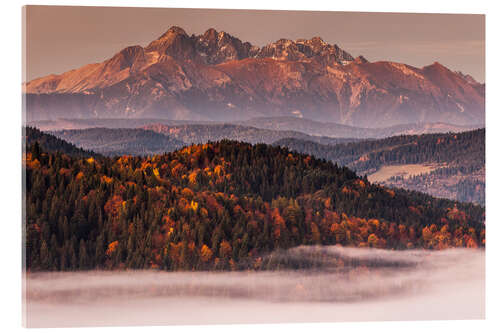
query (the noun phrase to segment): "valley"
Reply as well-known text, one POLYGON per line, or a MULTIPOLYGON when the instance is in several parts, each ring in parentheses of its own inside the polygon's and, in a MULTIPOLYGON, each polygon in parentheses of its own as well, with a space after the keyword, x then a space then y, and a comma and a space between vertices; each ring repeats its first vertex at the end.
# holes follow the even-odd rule
POLYGON ((402 180, 406 180, 410 177, 429 173, 434 170, 438 169, 441 166, 430 164, 403 164, 401 165, 395 165, 383 166, 378 170, 367 177, 370 182, 374 182, 379 183, 384 182, 394 177, 401 178, 402 180))

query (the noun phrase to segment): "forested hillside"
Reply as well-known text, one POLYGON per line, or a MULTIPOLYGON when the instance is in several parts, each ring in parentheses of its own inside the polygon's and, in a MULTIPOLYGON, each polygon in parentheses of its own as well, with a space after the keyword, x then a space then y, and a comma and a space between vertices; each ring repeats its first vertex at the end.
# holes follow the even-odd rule
POLYGON ((388 189, 371 184, 348 169, 304 154, 292 153, 288 149, 261 144, 255 145, 230 141, 191 146, 171 153, 146 157, 80 158, 36 150, 28 146, 25 160, 26 176, 26 262, 28 270, 71 270, 101 268, 158 268, 167 270, 216 269, 265 269, 265 255, 274 249, 287 248, 304 244, 340 244, 348 246, 400 249, 419 247, 437 249, 466 246, 471 247, 484 246, 484 209, 478 206, 433 198, 424 194, 388 189))
POLYGON ((155 132, 142 129, 124 128, 120 129, 114 128, 88 128, 90 129, 70 130, 65 130, 53 132, 53 134, 78 146, 87 149, 110 156, 123 155, 148 155, 159 154, 175 150, 185 146, 184 142, 178 140, 155 132))
POLYGON ((382 167, 390 165, 429 164, 433 166, 432 171, 426 174, 409 177, 398 176, 392 177, 383 182, 386 185, 406 188, 429 193, 435 196, 440 196, 463 201, 470 201, 484 204, 485 146, 485 128, 471 131, 459 133, 415 135, 410 136, 406 135, 377 140, 369 140, 353 143, 339 144, 334 146, 321 144, 293 139, 286 139, 275 142, 276 145, 285 146, 300 152, 306 152, 320 158, 326 159, 348 167, 361 174, 373 174, 382 167))
POLYGON ((484 167, 485 161, 485 128, 477 130, 459 133, 415 135, 405 135, 376 140, 367 140, 351 143, 339 144, 334 146, 328 145, 323 145, 313 142, 308 142, 291 138, 277 141, 276 145, 284 146, 297 151, 311 154, 317 157, 333 161, 346 166, 358 172, 368 172, 378 169, 381 165, 392 164, 406 164, 431 162, 458 165, 462 167, 469 167, 474 169, 484 167))
POLYGON ((72 144, 60 139, 54 135, 43 132, 34 127, 23 127, 24 134, 24 142, 26 147, 31 147, 32 145, 34 149, 38 149, 41 147, 44 151, 53 153, 56 152, 64 153, 73 156, 85 157, 98 156, 94 152, 81 149, 72 144), (38 148, 34 147, 35 143, 38 143, 38 148))

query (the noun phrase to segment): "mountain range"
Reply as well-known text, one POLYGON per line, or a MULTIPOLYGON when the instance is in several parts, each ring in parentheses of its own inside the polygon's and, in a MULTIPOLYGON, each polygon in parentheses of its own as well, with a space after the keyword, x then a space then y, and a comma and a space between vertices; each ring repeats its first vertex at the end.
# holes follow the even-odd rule
POLYGON ((331 45, 318 37, 294 40, 282 39, 262 47, 258 47, 228 34, 211 29, 200 35, 188 35, 181 27, 172 27, 145 47, 129 46, 101 63, 89 64, 59 75, 50 75, 27 82, 24 87, 27 120, 32 121, 62 118, 70 114, 74 118, 150 118, 190 120, 241 121, 258 117, 304 117, 315 121, 328 122, 372 128, 419 122, 445 122, 461 125, 484 124, 485 86, 468 75, 453 71, 438 63, 419 68, 400 63, 385 61, 370 62, 362 56, 355 58, 337 45, 331 45))

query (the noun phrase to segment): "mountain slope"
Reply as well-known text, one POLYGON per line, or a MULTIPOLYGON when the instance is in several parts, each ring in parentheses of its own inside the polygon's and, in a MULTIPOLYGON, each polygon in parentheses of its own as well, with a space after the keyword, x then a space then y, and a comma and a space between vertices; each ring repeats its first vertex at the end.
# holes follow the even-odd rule
POLYGON ((371 184, 346 168, 338 167, 329 162, 268 145, 252 145, 230 141, 223 141, 218 143, 190 146, 172 153, 145 158, 135 157, 105 158, 93 161, 49 154, 36 163, 28 157, 26 175, 27 180, 26 227, 26 263, 29 270, 69 270, 99 268, 159 268, 167 270, 238 269, 266 269, 261 258, 273 250, 313 244, 339 244, 348 246, 402 249, 417 247, 439 249, 450 247, 475 247, 484 245, 484 209, 478 206, 433 198, 424 194, 388 189, 371 184), (51 179, 50 187, 46 180, 51 179))
POLYGON ((437 63, 422 68, 386 61, 371 63, 362 57, 354 58, 336 45, 330 45, 318 37, 307 40, 302 39, 294 41, 283 39, 260 48, 242 42, 229 34, 209 29, 204 35, 190 36, 179 27, 174 27, 144 48, 140 46, 128 47, 102 63, 92 64, 61 74, 35 79, 25 85, 28 121, 61 118, 69 113, 75 118, 156 118, 236 121, 262 116, 301 116, 312 119, 366 127, 376 127, 418 122, 449 122, 457 124, 484 124, 484 86, 465 75, 454 72, 437 63))

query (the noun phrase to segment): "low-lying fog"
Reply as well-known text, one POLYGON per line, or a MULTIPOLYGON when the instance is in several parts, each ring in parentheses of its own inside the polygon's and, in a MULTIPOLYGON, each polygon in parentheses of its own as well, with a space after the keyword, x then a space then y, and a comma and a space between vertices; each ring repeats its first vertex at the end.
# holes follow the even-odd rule
POLYGON ((312 262, 309 269, 249 272, 206 272, 100 271, 69 273, 30 273, 26 275, 26 325, 32 327, 197 324, 353 321, 396 320, 473 319, 483 319, 485 311, 485 260, 484 251, 460 249, 440 251, 394 251, 332 247, 301 247, 273 254, 275 260, 287 262, 312 262), (345 265, 343 269, 337 269, 340 258, 345 265))

